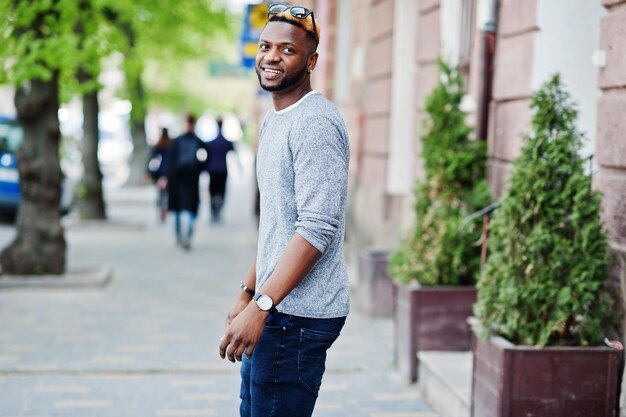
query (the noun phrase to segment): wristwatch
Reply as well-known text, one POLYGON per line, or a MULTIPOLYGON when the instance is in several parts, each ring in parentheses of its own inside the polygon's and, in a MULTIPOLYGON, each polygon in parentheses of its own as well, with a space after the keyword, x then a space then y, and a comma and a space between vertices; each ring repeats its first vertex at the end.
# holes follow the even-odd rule
POLYGON ((270 296, 261 294, 262 293, 257 293, 253 298, 257 305, 259 310, 268 312, 272 314, 277 311, 273 301, 270 296))

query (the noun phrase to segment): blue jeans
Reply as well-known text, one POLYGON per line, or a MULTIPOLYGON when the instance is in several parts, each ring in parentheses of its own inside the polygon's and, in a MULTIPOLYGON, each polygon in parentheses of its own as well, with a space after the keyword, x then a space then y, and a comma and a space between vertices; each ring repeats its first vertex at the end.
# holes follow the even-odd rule
POLYGON ((325 369, 326 352, 338 336, 345 322, 345 317, 326 319, 306 318, 278 313, 269 316, 262 334, 251 356, 244 355, 241 367, 242 382, 240 395, 241 399, 240 417, 308 417, 312 415, 325 369))
POLYGON ((185 210, 183 211, 175 211, 175 228, 177 239, 179 242, 185 239, 192 239, 193 231, 196 215, 190 211, 185 210), (186 229, 187 230, 183 231, 182 222, 182 216, 187 216, 186 229))

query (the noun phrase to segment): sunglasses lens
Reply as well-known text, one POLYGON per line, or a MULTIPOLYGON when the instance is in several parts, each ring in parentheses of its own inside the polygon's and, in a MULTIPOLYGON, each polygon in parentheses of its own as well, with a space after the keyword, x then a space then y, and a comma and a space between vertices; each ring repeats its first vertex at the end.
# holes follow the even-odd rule
POLYGON ((291 9, 291 13, 294 17, 303 19, 307 17, 309 13, 309 10, 303 7, 292 7, 291 9))
POLYGON ((288 6, 280 4, 273 4, 269 6, 268 10, 268 14, 278 14, 284 12, 286 9, 287 11, 288 6))

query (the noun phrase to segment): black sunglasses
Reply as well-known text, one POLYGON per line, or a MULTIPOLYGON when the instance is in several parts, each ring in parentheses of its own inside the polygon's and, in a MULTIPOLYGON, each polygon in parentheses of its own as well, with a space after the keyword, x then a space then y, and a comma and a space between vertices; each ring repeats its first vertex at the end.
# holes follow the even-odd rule
POLYGON ((317 43, 319 43, 319 39, 317 37, 317 30, 313 11, 304 7, 300 6, 290 6, 282 4, 271 4, 268 8, 268 15, 279 14, 289 10, 292 16, 299 19, 306 19, 310 15, 312 20, 313 28, 313 34, 317 43))

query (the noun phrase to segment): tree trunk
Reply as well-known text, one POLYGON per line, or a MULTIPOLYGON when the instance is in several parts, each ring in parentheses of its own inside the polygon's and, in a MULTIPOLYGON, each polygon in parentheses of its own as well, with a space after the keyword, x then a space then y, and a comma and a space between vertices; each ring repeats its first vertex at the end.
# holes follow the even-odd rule
POLYGON ((133 106, 131 112, 131 131, 133 146, 133 150, 130 165, 130 172, 126 185, 142 185, 146 183, 146 170, 149 154, 149 148, 147 144, 145 128, 145 93, 140 75, 130 83, 134 86, 133 99, 133 106))
POLYGON ((58 73, 48 81, 33 80, 18 88, 15 95, 15 103, 19 120, 24 128, 24 141, 18 153, 18 170, 20 179, 21 197, 17 220, 17 234, 15 239, 0 255, 3 273, 23 275, 36 274, 62 274, 65 270, 66 243, 60 220, 60 195, 62 176, 59 157, 60 132, 57 114, 59 106, 58 89, 58 73))
MULTIPOLYGON (((102 181, 103 177, 99 164, 98 155, 99 133, 98 120, 99 112, 98 89, 94 87, 83 93, 83 129, 84 133, 81 147, 83 170, 83 176, 77 194, 77 206, 80 217, 84 219, 106 219, 105 205, 103 197, 102 181)), ((81 0, 79 4, 81 16, 76 22, 75 30, 80 40, 80 49, 84 48, 90 35, 86 32, 84 18, 94 12, 95 8, 93 1, 81 0)), ((83 66, 77 71, 77 80, 84 86, 95 83, 99 71, 89 71, 83 66)))
POLYGON ((106 219, 106 210, 103 195, 102 178, 103 178, 98 159, 98 146, 99 140, 98 119, 99 107, 97 91, 93 91, 83 95, 83 116, 84 122, 83 126, 84 134, 82 142, 82 158, 84 173, 77 194, 78 197, 77 204, 79 215, 82 219, 106 219))

